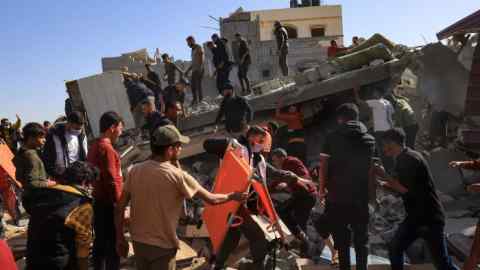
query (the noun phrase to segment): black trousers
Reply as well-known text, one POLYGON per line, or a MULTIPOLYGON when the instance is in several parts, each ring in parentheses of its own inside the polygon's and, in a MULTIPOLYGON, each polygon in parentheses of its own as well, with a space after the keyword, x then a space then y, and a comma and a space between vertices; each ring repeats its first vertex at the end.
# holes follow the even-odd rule
POLYGON ((326 214, 329 220, 331 226, 334 243, 339 255, 339 266, 340 270, 351 270, 350 249, 353 234, 353 244, 356 255, 356 269, 361 270, 367 270, 368 258, 368 222, 369 216, 367 203, 361 207, 357 205, 347 205, 327 202, 326 210, 326 214))
POLYGON ((203 99, 202 81, 204 73, 204 71, 202 70, 196 70, 192 72, 191 84, 191 88, 193 97, 193 103, 197 103, 202 101, 203 99))
POLYGON ((306 232, 308 219, 309 219, 312 208, 315 206, 316 200, 315 195, 311 194, 298 194, 301 192, 295 192, 291 198, 284 203, 286 207, 281 207, 282 211, 279 211, 279 215, 282 220, 291 232, 295 235, 298 235, 301 231, 306 232))
POLYGON ((247 63, 243 63, 245 64, 240 64, 238 67, 238 77, 242 88, 242 92, 245 93, 245 92, 249 93, 250 91, 250 82, 248 76, 249 64, 247 63))
POLYGON ((116 252, 116 233, 114 221, 114 206, 98 202, 94 202, 93 209, 94 207, 94 231, 95 235, 93 247, 93 261, 95 270, 118 270, 120 266, 120 258, 116 252))
POLYGON ((279 65, 283 76, 288 76, 289 71, 287 62, 287 58, 288 52, 280 52, 279 55, 279 65))
POLYGON ((218 91, 220 95, 222 95, 224 86, 229 83, 230 83, 229 76, 232 68, 231 65, 230 65, 225 66, 225 67, 217 69, 217 73, 216 82, 218 91))
POLYGON ((439 270, 454 270, 458 269, 453 263, 448 253, 446 240, 444 232, 444 225, 429 225, 421 226, 405 220, 400 226, 389 246, 389 254, 392 270, 402 270, 404 263, 404 253, 411 244, 418 238, 423 238, 428 246, 431 252, 434 265, 439 270))
POLYGON ((268 252, 268 243, 263 232, 259 226, 251 219, 249 215, 244 216, 244 223, 238 227, 230 228, 219 252, 219 254, 216 254, 216 261, 215 263, 217 268, 223 268, 229 256, 237 247, 241 238, 242 234, 246 237, 249 242, 250 252, 252 256, 254 264, 254 269, 251 270, 263 269, 263 262, 265 257, 268 252))

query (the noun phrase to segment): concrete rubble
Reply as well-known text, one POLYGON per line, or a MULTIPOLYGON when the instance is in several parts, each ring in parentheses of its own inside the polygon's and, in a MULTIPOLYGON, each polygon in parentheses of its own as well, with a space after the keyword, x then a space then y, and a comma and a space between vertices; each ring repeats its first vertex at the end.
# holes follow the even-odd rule
MULTIPOLYGON (((445 111, 454 116, 451 126, 453 130, 462 123, 462 114, 465 110, 470 69, 474 58, 473 44, 479 39, 477 35, 472 36, 468 44, 461 52, 457 52, 439 42, 419 48, 409 48, 395 44, 380 34, 376 34, 355 48, 347 50, 337 58, 303 61, 302 56, 295 56, 302 70, 287 78, 277 78, 272 74, 268 80, 258 81, 253 87, 253 93, 247 97, 255 112, 255 124, 271 120, 278 98, 285 97, 286 105, 300 103, 304 105, 306 121, 306 141, 309 146, 308 157, 308 166, 315 165, 326 134, 333 129, 332 113, 328 108, 339 101, 353 101, 350 91, 358 86, 368 91, 374 88, 381 87, 389 92, 400 82, 405 86, 402 94, 409 98, 420 125, 418 149, 424 152, 432 168, 441 199, 447 211, 447 229, 449 245, 458 259, 463 260, 469 250, 476 222, 480 214, 480 197, 466 193, 464 187, 466 183, 480 182, 477 174, 447 168, 448 161, 469 159, 465 153, 454 147, 458 138, 455 133, 444 147, 432 148, 429 129, 433 111, 445 111)), ((115 57, 102 59, 103 74, 65 83, 75 109, 88 113, 90 127, 96 128, 100 112, 111 110, 122 111, 128 130, 120 148, 122 155, 122 167, 125 171, 129 166, 147 159, 150 155, 148 141, 143 140, 135 126, 127 105, 128 101, 120 80, 119 67, 128 66, 130 71, 143 73, 144 63, 156 64, 145 49, 115 57)), ((210 137, 221 99, 211 81, 207 80, 208 92, 204 101, 194 108, 188 108, 187 116, 178 123, 181 130, 192 138, 192 143, 186 147, 181 165, 207 189, 212 190, 219 163, 217 159, 204 153, 201 146, 205 138, 210 137)), ((388 261, 388 246, 405 215, 402 199, 397 195, 379 187, 376 196, 376 203, 372 205, 369 231, 370 241, 370 263, 380 270, 388 261)), ((190 200, 185 203, 185 212, 177 232, 183 243, 176 261, 179 269, 208 269, 211 250, 208 233, 201 219, 203 204, 198 200, 190 200)), ((311 221, 325 210, 318 201, 312 212, 307 234, 313 244, 309 252, 310 259, 300 259, 296 249, 278 250, 276 256, 276 269, 319 269, 330 264, 331 254, 324 247, 311 221)), ((21 228, 7 225, 9 242, 22 269, 26 243, 26 227, 28 220, 24 217, 21 228)), ((249 14, 240 10, 222 21, 222 31, 229 33, 241 26, 252 31, 251 36, 259 35, 253 27, 260 23, 249 14)), ((429 269, 431 260, 423 242, 418 240, 407 252, 407 262, 424 266, 417 269, 429 269)), ((252 269, 247 245, 243 240, 229 262, 230 269, 252 269)), ((135 269, 132 256, 122 262, 122 269, 135 269)), ((257 40, 254 46, 261 48, 269 48, 275 45, 271 42, 257 40)), ((294 46, 310 47, 310 41, 294 41, 294 46)), ((272 265, 272 257, 268 256, 266 265, 272 265)), ((274 57, 258 53, 257 58, 274 57)), ((92 128, 92 135, 97 136, 99 131, 92 128)), ((160 70, 162 65, 158 64, 154 68, 160 70)), ((192 99, 188 94, 186 104, 192 99)), ((317 48, 306 53, 317 52, 317 48)), ((184 66, 189 63, 178 62, 184 66)))

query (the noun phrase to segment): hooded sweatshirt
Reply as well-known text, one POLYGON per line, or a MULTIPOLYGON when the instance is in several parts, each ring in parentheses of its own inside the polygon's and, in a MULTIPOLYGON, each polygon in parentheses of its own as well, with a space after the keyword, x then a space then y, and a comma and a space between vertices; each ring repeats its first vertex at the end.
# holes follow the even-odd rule
POLYGON ((331 156, 328 161, 328 174, 326 186, 328 191, 327 200, 330 202, 343 205, 354 205, 368 209, 368 193, 369 173, 370 167, 375 150, 375 140, 371 135, 367 133, 367 129, 360 121, 350 121, 341 125, 333 132, 327 136, 323 152, 331 156))

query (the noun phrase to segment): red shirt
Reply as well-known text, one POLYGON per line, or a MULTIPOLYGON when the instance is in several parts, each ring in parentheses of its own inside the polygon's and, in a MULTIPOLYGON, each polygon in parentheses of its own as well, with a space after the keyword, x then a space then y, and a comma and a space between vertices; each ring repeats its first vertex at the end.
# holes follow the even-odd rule
POLYGON ((17 266, 16 264, 11 250, 7 244, 4 240, 0 240, 0 268, 3 270, 17 270, 17 266))
POLYGON ((93 197, 98 201, 109 204, 113 204, 119 201, 122 190, 123 180, 119 155, 113 147, 110 140, 107 138, 100 138, 89 149, 87 158, 89 162, 100 170, 100 179, 94 182, 93 187, 93 197))
MULTIPOLYGON (((289 171, 294 173, 299 177, 307 179, 311 179, 310 174, 308 170, 305 166, 302 161, 295 157, 288 156, 283 163, 282 170, 289 171)), ((305 191, 309 193, 316 193, 316 188, 314 184, 309 184, 302 182, 297 181, 297 182, 289 184, 289 188, 292 192, 301 191, 305 191)), ((278 184, 277 182, 274 186, 278 184)))

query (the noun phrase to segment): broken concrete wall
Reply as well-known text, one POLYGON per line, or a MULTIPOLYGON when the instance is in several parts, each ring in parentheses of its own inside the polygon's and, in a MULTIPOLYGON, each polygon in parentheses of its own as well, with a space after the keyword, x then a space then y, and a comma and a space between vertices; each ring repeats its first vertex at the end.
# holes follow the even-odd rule
POLYGON ((130 129, 135 128, 135 125, 133 117, 130 111, 130 106, 126 90, 122 82, 121 73, 113 71, 115 72, 108 72, 78 80, 78 86, 85 109, 88 114, 88 119, 94 136, 97 137, 100 135, 99 122, 101 115, 107 111, 117 111, 123 119, 125 129, 130 129))
POLYGON ((468 81, 469 79, 469 72, 458 60, 457 54, 447 47, 439 43, 426 45, 421 51, 422 55, 416 58, 417 64, 414 71, 418 77, 418 90, 421 95, 425 97, 435 110, 440 111, 446 111, 456 116, 459 116, 464 113, 468 81))

